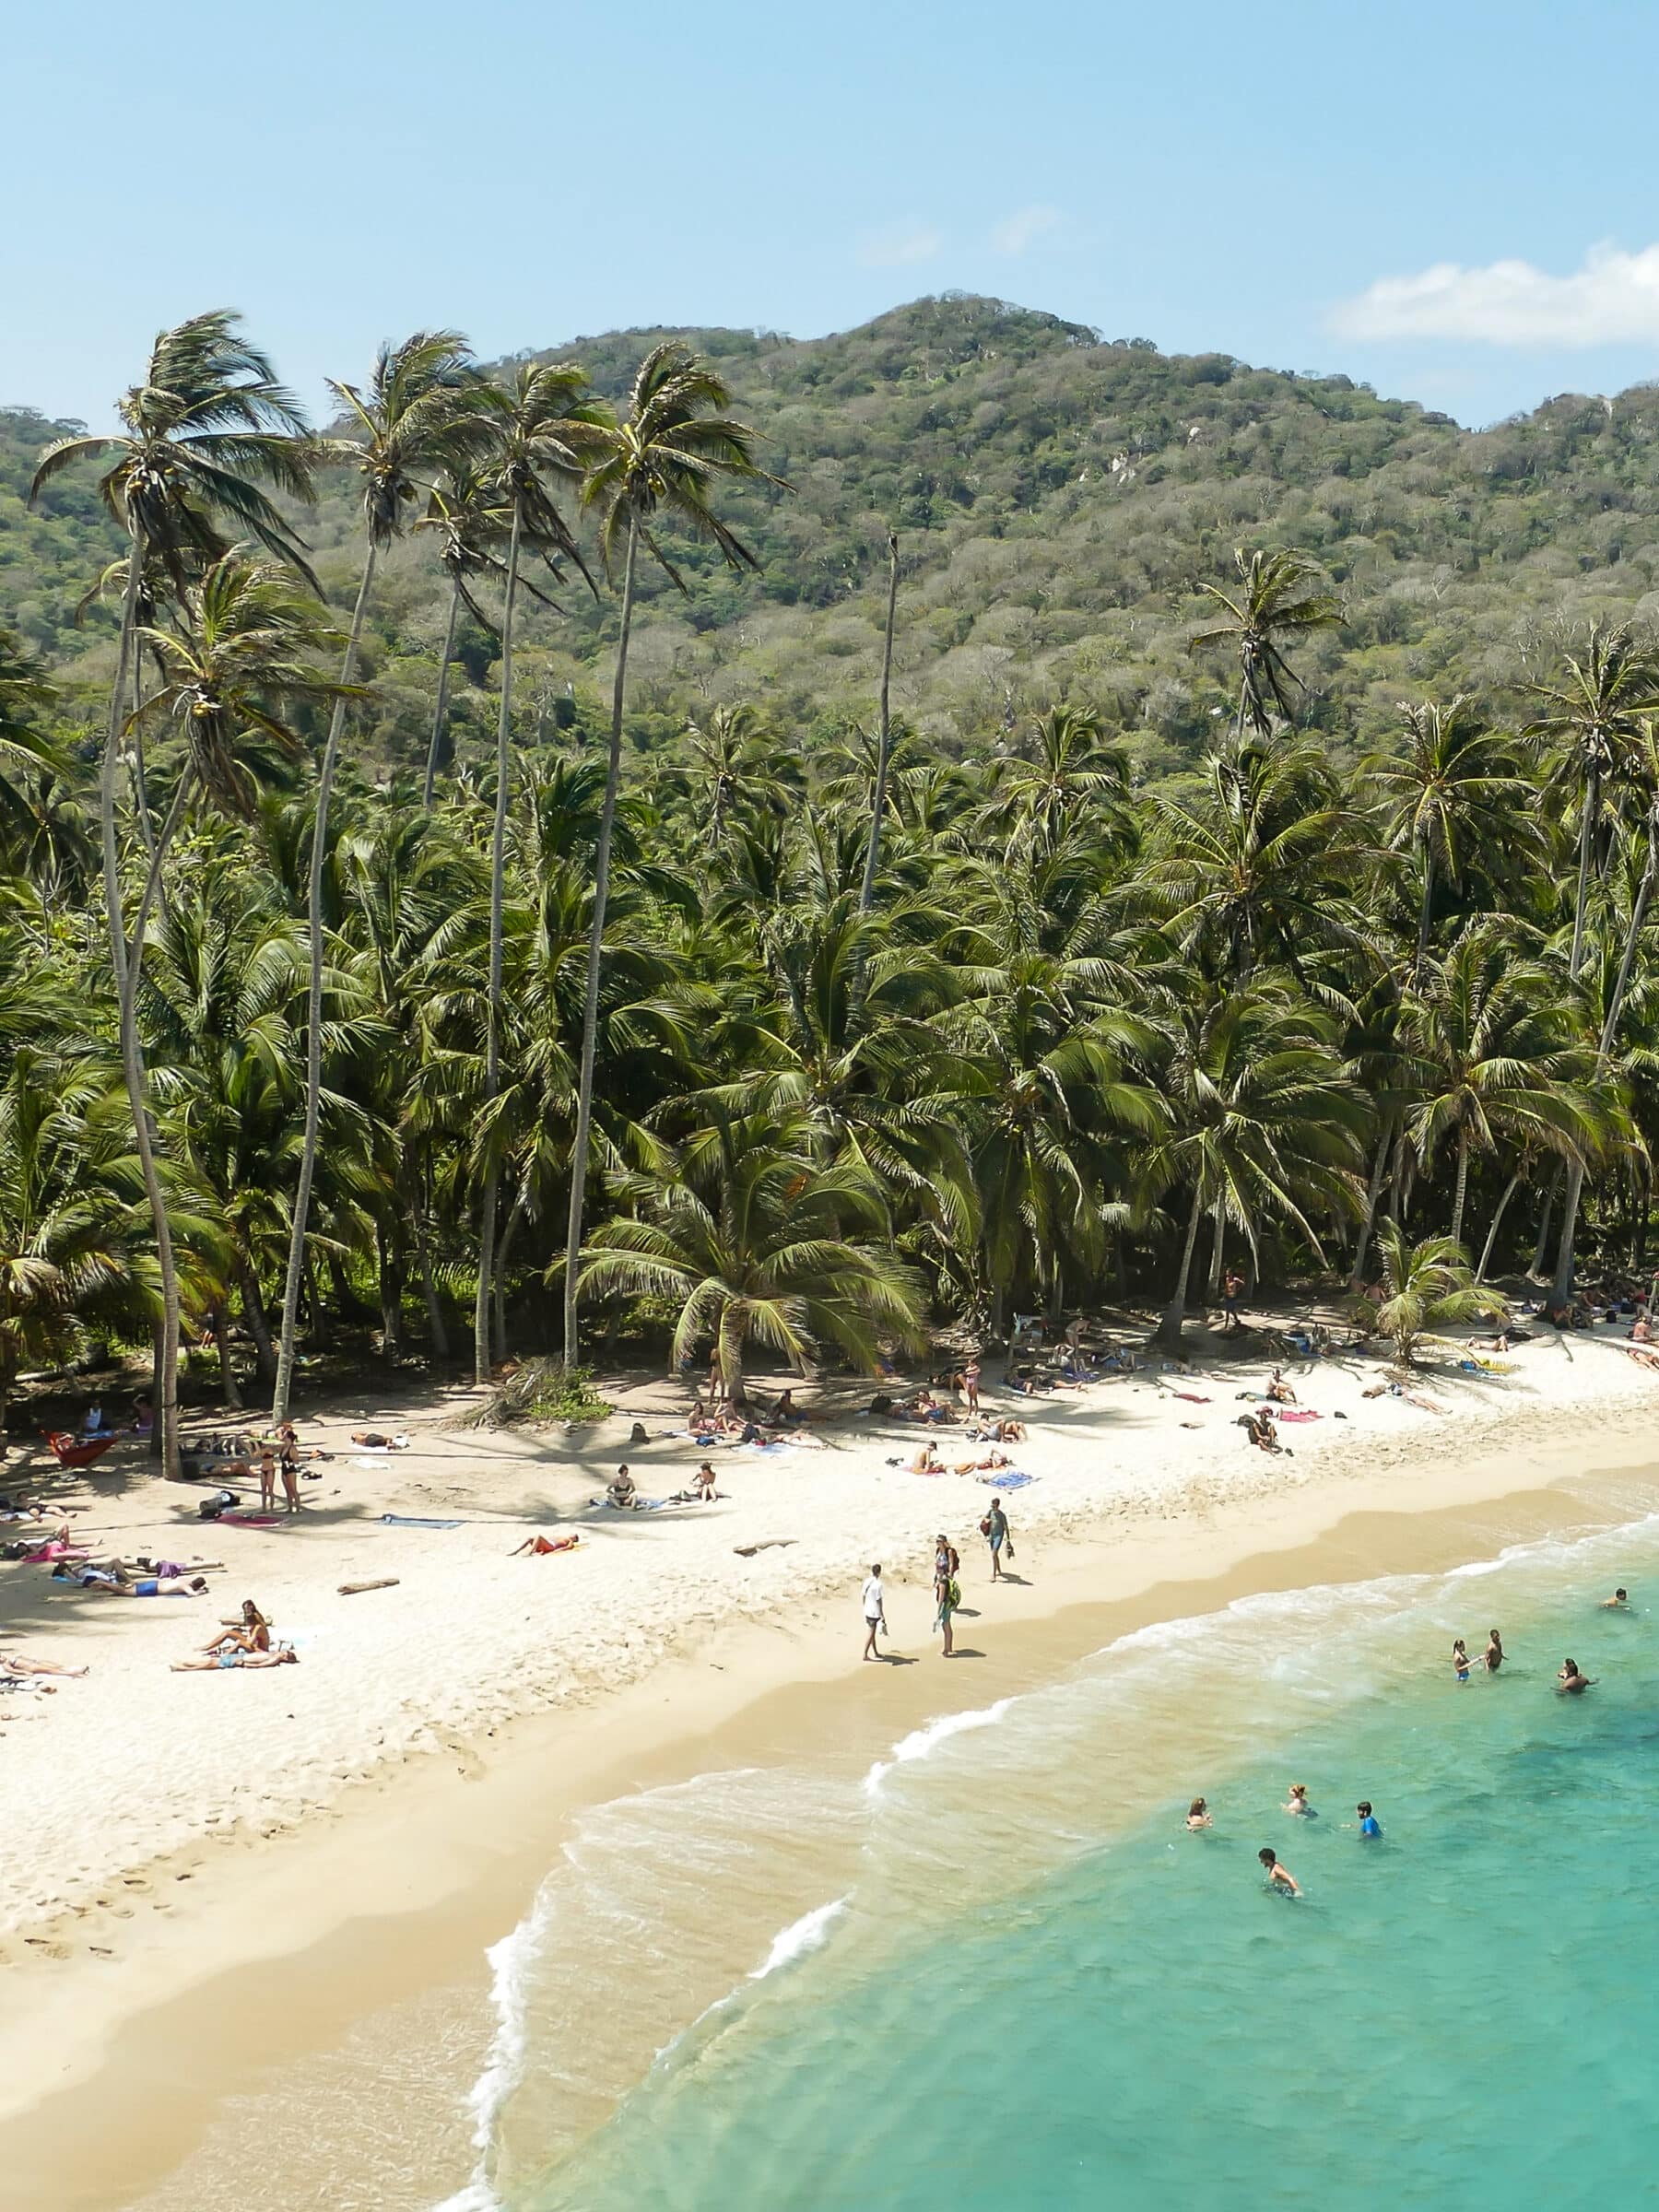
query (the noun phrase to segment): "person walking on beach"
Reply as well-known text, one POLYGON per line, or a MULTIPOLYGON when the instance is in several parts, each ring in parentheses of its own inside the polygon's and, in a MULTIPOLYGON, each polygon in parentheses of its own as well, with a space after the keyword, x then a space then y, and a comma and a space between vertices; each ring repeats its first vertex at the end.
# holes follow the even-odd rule
POLYGON ((1483 1657, 1483 1663, 1489 1674, 1495 1676, 1500 1669, 1505 1657, 1499 1630, 1495 1628, 1489 1630, 1489 1641, 1483 1657))
POLYGON ((1300 1898, 1303 1893, 1294 1877, 1277 1860, 1277 1854, 1271 1847, 1263 1847, 1258 1853, 1258 1859, 1265 1873, 1269 1888, 1277 1893, 1294 1898, 1300 1898))
POLYGON ((862 1656, 866 1660, 879 1658, 877 1643, 877 1632, 886 1633, 883 1585, 881 1580, 882 1569, 879 1562, 872 1565, 863 1591, 863 1605, 867 1632, 862 1656))
POLYGON ((1453 1642, 1452 1653, 1452 1663, 1459 1684, 1467 1684, 1470 1678, 1470 1665, 1464 1638, 1456 1638, 1453 1642))
POLYGON ((936 1542, 935 1587, 937 1608, 935 1625, 943 1631, 943 1656, 948 1658, 954 1655, 952 1617, 960 1601, 959 1583, 957 1578, 958 1556, 942 1535, 936 1542))
POLYGON ((967 1412, 971 1415, 977 1415, 979 1411, 979 1386, 982 1370, 976 1354, 971 1357, 962 1372, 962 1385, 967 1412))
POLYGON ((1584 1676, 1574 1659, 1568 1657, 1564 1661, 1558 1677, 1559 1694, 1579 1695, 1594 1684, 1594 1679, 1584 1676))
POLYGON ((1238 1300, 1244 1288, 1244 1277, 1234 1269, 1229 1269, 1224 1278, 1223 1320, 1223 1333, 1241 1329, 1242 1325, 1238 1310, 1238 1300))
POLYGON ((1003 1578, 1002 1553, 1006 1545, 1012 1558, 1009 1524, 1000 1496, 994 1496, 989 1511, 982 1525, 990 1548, 993 1571, 993 1582, 1003 1578))

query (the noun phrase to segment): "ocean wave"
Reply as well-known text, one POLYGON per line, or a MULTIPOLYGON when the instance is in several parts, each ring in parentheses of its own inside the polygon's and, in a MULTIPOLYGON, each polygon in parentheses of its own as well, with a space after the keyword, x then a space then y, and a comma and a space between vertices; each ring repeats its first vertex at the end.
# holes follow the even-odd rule
POLYGON ((998 1700, 990 1707, 940 1715, 910 1733, 893 1747, 890 1757, 875 1762, 865 1776, 863 1786, 866 1797, 877 1796, 888 1775, 899 1767, 928 1759, 941 1745, 958 1735, 994 1725, 1002 1721, 1019 1700, 1012 1697, 998 1700))
POLYGON ((523 2078, 527 2053, 527 2000, 531 1971, 544 1942, 553 1906, 550 1880, 542 1885, 528 1914, 507 1935, 485 1952, 491 1975, 489 2001, 494 2025, 485 2065, 467 2095, 466 2105, 473 2121, 471 2145, 478 2159, 472 2176, 463 2189, 436 2207, 436 2212, 500 2212, 489 2169, 498 2120, 504 2105, 523 2078))
POLYGON ((800 1958, 823 1947, 834 1924, 843 1915, 851 1900, 850 1893, 808 1911, 774 1937, 764 1963, 748 1976, 749 1982, 761 1982, 800 1958))

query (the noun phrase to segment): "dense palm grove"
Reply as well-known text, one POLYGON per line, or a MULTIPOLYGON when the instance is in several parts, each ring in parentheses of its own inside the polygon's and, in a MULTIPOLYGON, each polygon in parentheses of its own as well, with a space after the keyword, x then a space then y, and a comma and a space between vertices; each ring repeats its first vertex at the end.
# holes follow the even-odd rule
MULTIPOLYGON (((1119 731, 1061 700, 963 757, 946 757, 889 714, 885 679, 865 717, 806 747, 763 697, 700 712, 647 757, 629 746, 628 640, 641 577, 679 581, 672 546, 700 536, 735 573, 757 558, 724 514, 729 490, 765 473, 718 375, 675 343, 652 347, 620 406, 594 398, 577 366, 530 362, 492 382, 447 332, 387 349, 318 440, 227 315, 165 333, 112 439, 67 439, 41 456, 39 483, 94 471, 129 552, 84 588, 121 639, 99 759, 65 757, 46 672, 14 639, 0 643, 0 1406, 22 1372, 100 1336, 155 1347, 164 1452, 173 1452, 179 1342, 217 1345, 222 1387, 286 1404, 295 1359, 374 1323, 386 1355, 465 1356, 482 1377, 512 1351, 583 1357, 623 1342, 682 1360, 715 1347, 738 1394, 746 1351, 863 1365, 952 1321, 991 1335, 1012 1316, 1105 1297, 1158 1308, 1166 1338, 1231 1263, 1263 1282, 1432 1268, 1459 1294, 1448 1238, 1481 1276, 1531 1265, 1570 1289, 1575 1245, 1641 1258, 1647 1228, 1659 1017, 1646 956, 1659 846, 1659 653, 1628 629, 1591 629, 1523 691, 1402 702, 1388 741, 1345 771, 1303 731, 1299 657, 1355 614, 1301 554, 1261 549, 1196 584, 1213 611, 1190 650, 1232 688, 1201 773, 1164 788, 1137 783, 1119 731), (453 772, 441 683, 424 773, 371 789, 343 740, 374 704, 359 650, 386 549, 425 539, 455 608, 494 632, 500 711, 492 762, 453 772), (513 645, 524 606, 615 596, 619 617, 606 755, 515 743, 513 645), (318 473, 347 472, 359 496, 360 588, 348 612, 321 606, 303 536, 318 473)), ((904 622, 901 541, 890 547, 888 648, 904 622)))

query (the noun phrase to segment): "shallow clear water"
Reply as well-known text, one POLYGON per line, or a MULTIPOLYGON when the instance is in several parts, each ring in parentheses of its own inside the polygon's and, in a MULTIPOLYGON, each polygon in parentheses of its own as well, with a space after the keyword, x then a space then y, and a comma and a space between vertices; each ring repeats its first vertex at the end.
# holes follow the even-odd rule
POLYGON ((1659 1801, 1659 1520, 1441 1575, 1263 1598, 1125 1640, 1051 1688, 917 1733, 871 1772, 719 1776, 605 1811, 610 1827, 551 1879, 533 1918, 500 1956, 500 2033, 477 2105, 480 2176, 463 2202, 525 2212, 594 2212, 643 2204, 703 2210, 1129 2206, 1410 2206, 1647 2201, 1655 2192, 1648 2113, 1659 2011, 1659 1950, 1649 1874, 1659 1801), (608 1942, 645 1977, 682 1974, 681 2031, 612 2112, 606 2022, 560 2007, 576 1957, 608 1942), (779 1906, 747 1978, 714 1991, 672 1863, 726 1867, 779 1906), (1454 1632, 1478 1650, 1496 1621, 1512 1655, 1501 1676, 1458 1688, 1444 1659, 1454 1632), (1308 1892, 1299 1903, 1266 1894, 1254 1857, 1272 1842, 1308 1892), (1583 1700, 1555 1695, 1554 1672, 1569 1651, 1600 1681, 1583 1700), (1306 1781, 1321 1818, 1304 1823, 1280 1810, 1289 1780, 1306 1781), (1351 1824, 1358 1797, 1373 1799, 1386 1836, 1362 1843, 1351 1824), (1209 1795, 1216 1830, 1185 1834, 1186 1796, 1209 1795), (1630 1616, 1597 1608, 1616 1580, 1636 1592, 1630 1616))

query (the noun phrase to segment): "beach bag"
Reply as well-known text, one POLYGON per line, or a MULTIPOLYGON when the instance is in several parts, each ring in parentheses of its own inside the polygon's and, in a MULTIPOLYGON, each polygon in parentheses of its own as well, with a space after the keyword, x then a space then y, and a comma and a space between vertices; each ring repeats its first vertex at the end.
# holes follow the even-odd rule
POLYGON ((980 1532, 982 1536, 989 1537, 992 1524, 989 1515, 983 1517, 979 1524, 980 1532))
POLYGON ((953 1609, 960 1606, 960 1593, 959 1583, 953 1577, 947 1581, 946 1594, 947 1605, 953 1609))

